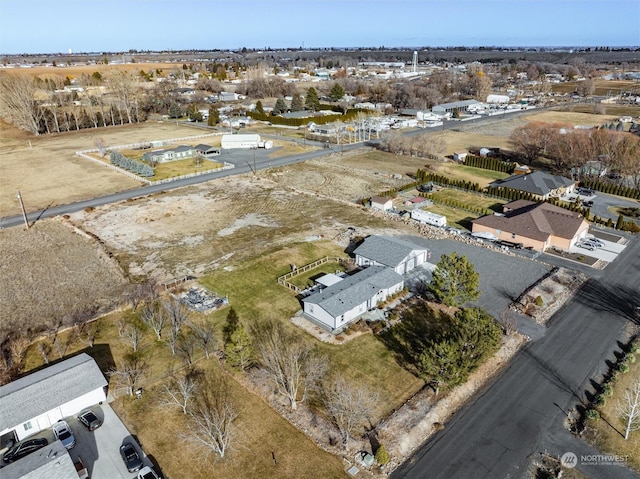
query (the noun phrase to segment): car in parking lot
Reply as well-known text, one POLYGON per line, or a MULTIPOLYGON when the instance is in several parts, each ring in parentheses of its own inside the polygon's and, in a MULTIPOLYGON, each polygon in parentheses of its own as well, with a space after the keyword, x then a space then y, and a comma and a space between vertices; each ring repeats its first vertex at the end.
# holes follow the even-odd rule
POLYGON ((138 473, 138 479, 160 479, 158 474, 156 473, 154 469, 148 466, 144 466, 138 473))
POLYGON ((596 248, 596 247, 592 245, 587 243, 582 242, 576 244, 577 247, 585 249, 590 251, 594 251, 596 248))
POLYGON ((592 200, 587 200, 589 201, 584 201, 582 202, 582 206, 587 207, 592 207, 594 203, 592 200))
POLYGON ((18 460, 39 449, 48 445, 48 440, 45 438, 35 438, 16 443, 4 453, 3 462, 8 464, 18 460))
POLYGON ((89 409, 82 411, 77 417, 78 421, 82 423, 90 432, 98 428, 102 425, 102 421, 89 409))
POLYGON ((134 446, 131 442, 125 442, 120 448, 120 453, 125 464, 129 472, 135 472, 141 469, 143 465, 142 461, 139 454, 134 446))
POLYGON ((595 237, 587 237, 583 240, 586 241, 597 244, 601 246, 604 246, 605 244, 603 241, 595 237))
POLYGON ((62 442, 63 446, 67 449, 72 449, 75 445, 75 438, 67 422, 62 419, 52 426, 55 437, 62 442))
POLYGON ((580 242, 583 244, 584 244, 592 246, 598 248, 602 247, 603 245, 601 242, 592 240, 590 239, 586 239, 580 242))

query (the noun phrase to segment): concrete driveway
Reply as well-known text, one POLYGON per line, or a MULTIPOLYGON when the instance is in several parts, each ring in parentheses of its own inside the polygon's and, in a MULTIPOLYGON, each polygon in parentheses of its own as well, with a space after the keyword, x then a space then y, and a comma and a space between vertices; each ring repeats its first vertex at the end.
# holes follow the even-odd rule
POLYGON ((601 240, 605 245, 592 251, 575 245, 569 250, 570 252, 599 259, 610 263, 615 260, 620 253, 627 247, 624 245, 601 239, 601 240))

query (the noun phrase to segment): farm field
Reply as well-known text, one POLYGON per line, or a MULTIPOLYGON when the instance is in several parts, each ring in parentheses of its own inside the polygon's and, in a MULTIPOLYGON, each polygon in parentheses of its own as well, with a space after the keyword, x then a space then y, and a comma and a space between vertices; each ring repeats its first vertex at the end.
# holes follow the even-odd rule
POLYGON ((139 187, 140 183, 122 174, 93 162, 75 156, 76 151, 95 148, 94 143, 96 138, 103 138, 107 146, 147 142, 153 140, 177 138, 202 134, 202 130, 187 127, 168 122, 148 122, 134 125, 86 130, 45 136, 31 136, 5 123, 0 123, 0 176, 3 180, 3 186, 0 190, 0 217, 20 214, 20 208, 16 198, 16 191, 20 190, 25 204, 25 208, 29 211, 73 202, 139 187))

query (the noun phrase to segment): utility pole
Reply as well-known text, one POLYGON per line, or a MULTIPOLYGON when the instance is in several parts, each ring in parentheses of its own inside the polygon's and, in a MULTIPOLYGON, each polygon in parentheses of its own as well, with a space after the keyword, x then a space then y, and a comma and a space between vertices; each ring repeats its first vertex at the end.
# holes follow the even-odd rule
POLYGON ((26 229, 29 229, 30 227, 24 206, 22 197, 18 189, 16 197, 19 201, 23 217, 25 223, 26 229))

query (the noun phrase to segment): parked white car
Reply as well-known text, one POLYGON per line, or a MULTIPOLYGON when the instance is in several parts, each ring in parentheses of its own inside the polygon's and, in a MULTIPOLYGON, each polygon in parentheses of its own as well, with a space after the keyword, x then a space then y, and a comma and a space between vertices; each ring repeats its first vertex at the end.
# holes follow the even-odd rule
POLYGON ((56 438, 61 441, 63 445, 66 449, 72 449, 75 445, 75 438, 67 422, 63 420, 60 420, 52 426, 53 431, 56 438))

